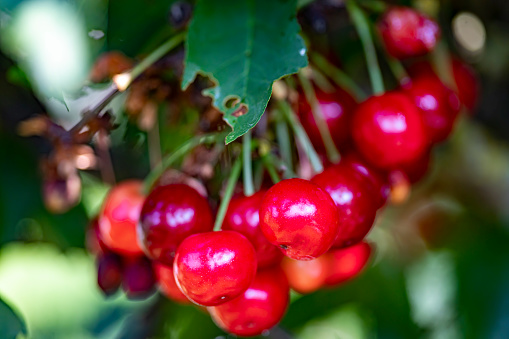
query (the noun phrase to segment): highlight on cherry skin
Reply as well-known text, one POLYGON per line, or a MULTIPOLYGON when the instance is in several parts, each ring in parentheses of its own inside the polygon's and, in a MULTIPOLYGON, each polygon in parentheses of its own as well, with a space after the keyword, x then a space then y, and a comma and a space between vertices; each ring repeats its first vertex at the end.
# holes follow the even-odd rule
POLYGON ((243 293, 249 286, 254 278, 257 269, 256 252, 249 240, 238 232, 230 231, 219 231, 194 234, 188 237, 179 245, 173 266, 174 274, 177 285, 183 293, 194 303, 205 306, 212 306, 219 305, 233 299, 243 293))
POLYGON ((260 220, 262 232, 270 243, 278 246, 285 255, 291 258, 299 260, 311 260, 323 254, 332 246, 340 229, 338 211, 330 195, 317 185, 307 180, 299 179, 288 179, 280 182, 271 187, 265 195, 260 210, 260 220))
POLYGON ((99 235, 102 241, 109 249, 122 255, 142 255, 143 251, 139 245, 136 230, 140 214, 141 208, 145 198, 142 192, 142 182, 137 180, 129 180, 120 183, 113 187, 108 194, 103 204, 98 220, 99 235))
POLYGON ((189 186, 184 184, 169 184, 171 185, 159 186, 153 189, 146 198, 141 211, 140 220, 138 227, 138 239, 144 251, 148 257, 167 265, 172 265, 179 244, 188 236, 197 233, 212 231, 213 225, 213 217, 212 212, 206 199, 199 194, 196 190, 189 186))

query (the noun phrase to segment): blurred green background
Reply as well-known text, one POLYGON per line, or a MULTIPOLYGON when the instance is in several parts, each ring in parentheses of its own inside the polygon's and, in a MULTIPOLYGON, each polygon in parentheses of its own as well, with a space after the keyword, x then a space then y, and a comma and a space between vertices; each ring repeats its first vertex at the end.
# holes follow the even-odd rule
MULTIPOLYGON (((389 207, 379 213, 376 226, 369 236, 376 246, 376 255, 370 267, 357 279, 339 288, 301 296, 295 295, 287 315, 280 325, 269 334, 268 338, 509 338, 509 113, 509 3, 505 0, 400 1, 437 14, 450 48, 475 67, 481 78, 482 94, 478 107, 472 117, 463 116, 450 140, 435 150, 430 173, 413 190, 410 199, 402 205, 389 207), (486 42, 475 53, 464 50, 451 29, 452 18, 464 11, 476 14, 486 29, 486 42)), ((83 103, 62 95, 61 88, 78 89, 86 78, 95 59, 104 51, 119 50, 132 58, 153 50, 174 31, 169 19, 174 0, 108 0, 24 1, 0 0, 1 53, 0 65, 0 338, 11 338, 21 331, 33 338, 212 338, 227 336, 213 324, 205 312, 192 306, 178 306, 158 294, 143 302, 129 301, 119 294, 106 300, 97 288, 94 258, 84 250, 85 229, 108 189, 95 171, 82 172, 82 195, 80 203, 64 214, 56 215, 47 211, 42 200, 38 160, 52 149, 46 140, 38 137, 22 138, 16 132, 18 122, 45 111, 67 127, 78 120, 83 103), (68 42, 59 60, 44 60, 45 49, 57 48, 39 27, 46 27, 49 35, 68 42), (47 13, 49 21, 41 20, 47 13)), ((299 17, 307 36, 316 47, 336 52, 343 68, 365 88, 369 88, 361 49, 340 1, 318 0, 300 9, 299 17)), ((122 125, 113 135, 112 156, 118 179, 146 176, 149 169, 144 133, 126 119, 119 110, 116 121, 122 125)), ((163 150, 169 151, 191 134, 197 121, 192 114, 163 126, 163 150)), ((384 74, 389 72, 382 63, 384 74)))

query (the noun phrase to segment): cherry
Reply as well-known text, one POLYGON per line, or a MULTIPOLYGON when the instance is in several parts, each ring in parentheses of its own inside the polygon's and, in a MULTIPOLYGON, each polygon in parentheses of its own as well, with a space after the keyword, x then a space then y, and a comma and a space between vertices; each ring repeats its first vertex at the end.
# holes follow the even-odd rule
MULTIPOLYGON (((330 131, 333 140, 336 146, 341 149, 349 139, 350 133, 349 127, 351 116, 357 104, 353 98, 349 94, 344 91, 339 89, 333 93, 327 93, 317 89, 315 91, 320 111, 330 131)), ((326 150, 319 130, 313 115, 311 107, 305 99, 305 95, 301 95, 300 98, 298 111, 301 122, 315 148, 322 153, 326 150)))
POLYGON ((377 199, 377 207, 379 208, 383 206, 387 200, 388 196, 389 196, 390 186, 387 181, 387 174, 371 166, 354 151, 350 151, 343 155, 341 159, 341 164, 352 168, 366 179, 366 183, 370 185, 372 192, 379 192, 373 196, 377 199))
POLYGON ((144 199, 142 192, 142 182, 137 180, 129 180, 118 184, 111 189, 103 204, 98 220, 100 237, 108 248, 123 255, 141 255, 143 252, 137 241, 136 226, 139 220, 140 212, 144 199))
POLYGON ((428 136, 431 142, 436 143, 440 142, 446 139, 450 134, 456 119, 460 106, 460 102, 456 93, 451 90, 443 84, 437 76, 433 75, 422 75, 413 79, 404 89, 419 109, 423 118, 424 124, 427 130, 428 136))
POLYGON ((435 21, 423 14, 409 7, 395 6, 387 10, 379 21, 377 26, 385 45, 387 52, 396 58, 400 59, 424 55, 433 50, 440 36, 440 30, 439 26, 435 21))
POLYGON ((230 231, 219 231, 194 234, 183 240, 178 249, 173 266, 176 282, 181 290, 189 299, 197 304, 205 306, 215 306, 226 302, 242 294, 250 285, 255 275, 257 266, 255 250, 249 240, 238 232, 230 231))
POLYGON ((315 291, 322 287, 329 273, 329 262, 325 254, 315 259, 306 261, 296 260, 285 257, 281 263, 281 267, 285 273, 291 288, 295 291, 302 294, 307 294, 315 291))
POLYGON ((253 245, 256 251, 258 266, 260 268, 269 266, 280 262, 282 255, 281 251, 267 240, 261 231, 259 219, 259 209, 266 191, 262 190, 249 197, 241 196, 234 197, 230 202, 222 227, 223 230, 231 230, 239 232, 247 238, 253 245))
POLYGON ((123 279, 122 286, 126 294, 129 299, 144 299, 154 293, 155 282, 155 278, 151 263, 149 259, 143 256, 139 257, 131 258, 125 258, 124 264, 123 279))
POLYGON ((184 304, 190 303, 190 301, 180 290, 177 285, 175 280, 173 268, 171 266, 167 266, 156 262, 153 265, 159 287, 162 293, 170 299, 176 302, 184 304))
POLYGON ((474 69, 462 61, 456 58, 452 58, 452 69, 454 78, 457 86, 459 98, 462 104, 464 104, 467 109, 471 111, 474 109, 478 100, 479 96, 480 89, 479 82, 477 75, 474 69))
POLYGON ((349 166, 341 164, 329 167, 321 173, 313 177, 311 181, 318 185, 328 192, 336 204, 339 216, 339 222, 340 228, 334 243, 333 247, 346 247, 360 242, 372 228, 378 206, 378 201, 371 188, 364 178, 349 166))
POLYGON ((139 240, 147 256, 152 259, 167 265, 172 265, 178 246, 187 236, 196 233, 212 231, 213 226, 213 215, 206 199, 195 190, 189 186, 182 184, 172 184, 168 185, 156 187, 147 197, 142 207, 138 232, 139 240))
POLYGON ((108 249, 100 237, 98 222, 97 218, 93 218, 95 219, 91 220, 85 236, 85 246, 89 253, 96 255, 100 255, 100 254, 108 251, 108 249))
POLYGON ((263 270, 258 272, 254 280, 247 290, 240 296, 230 301, 218 306, 208 308, 210 314, 215 323, 224 330, 232 334, 240 336, 255 336, 264 333, 274 326, 281 320, 285 313, 289 303, 289 288, 288 283, 284 274, 279 267, 263 270))
POLYGON ((278 245, 285 255, 295 260, 310 260, 319 256, 327 251, 333 243, 339 230, 339 219, 337 209, 328 193, 312 182, 301 179, 288 179, 275 184, 264 196, 260 210, 260 223, 262 231, 271 244, 278 245))
POLYGON ((430 165, 431 157, 431 151, 429 150, 423 154, 420 158, 415 161, 407 163, 402 164, 398 169, 402 171, 407 177, 410 183, 415 183, 419 181, 428 173, 430 165))
POLYGON ((367 264, 372 253, 371 247, 367 242, 362 242, 347 248, 333 250, 327 253, 328 260, 330 260, 329 264, 330 269, 329 274, 324 283, 329 286, 336 286, 352 279, 360 274, 367 264))
POLYGON ((103 292, 106 296, 110 296, 116 292, 120 286, 122 282, 122 265, 120 257, 113 253, 109 252, 99 254, 97 258, 97 283, 99 287, 103 292))
POLYGON ((418 159, 426 150, 428 146, 428 141, 425 128, 420 113, 415 105, 405 94, 393 91, 372 97, 360 104, 353 117, 352 124, 353 138, 357 149, 368 162, 381 169, 389 169, 396 168, 400 165, 418 159))

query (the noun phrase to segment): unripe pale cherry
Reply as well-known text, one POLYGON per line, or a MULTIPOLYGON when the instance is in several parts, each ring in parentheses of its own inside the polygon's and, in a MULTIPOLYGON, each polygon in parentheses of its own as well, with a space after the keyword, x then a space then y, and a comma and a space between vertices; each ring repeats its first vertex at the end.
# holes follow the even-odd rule
POLYGON ((167 265, 171 265, 178 247, 181 242, 188 236, 192 234, 211 231, 213 227, 213 219, 212 212, 206 199, 190 186, 182 184, 171 184, 169 185, 156 187, 147 197, 144 203, 141 211, 138 235, 143 248, 148 257, 167 265))
POLYGON ((228 302, 218 306, 208 308, 210 314, 215 323, 224 330, 232 334, 240 336, 254 336, 259 335, 267 331, 274 326, 283 318, 289 303, 289 286, 285 276, 279 267, 269 268, 258 272, 254 280, 247 290, 238 297, 228 302))
POLYGON ((145 197, 142 193, 142 182, 137 180, 129 180, 120 183, 111 189, 104 201, 98 220, 98 224, 100 237, 106 246, 113 251, 123 255, 134 256, 141 255, 144 253, 138 243, 136 230, 141 208, 145 197))
POLYGON ((194 303, 205 306, 215 306, 226 302, 235 298, 244 292, 250 285, 255 275, 257 267, 256 253, 252 245, 247 238, 237 232, 231 231, 218 231, 194 234, 188 237, 181 243, 177 251, 173 267, 176 282, 182 292, 194 303))
POLYGON ((287 278, 291 289, 302 294, 306 294, 314 292, 323 286, 329 273, 329 261, 327 258, 327 253, 315 259, 306 261, 290 259, 291 258, 286 257, 281 261, 281 266, 287 278))
POLYGON ((301 179, 288 179, 275 184, 265 195, 260 210, 260 220, 262 231, 267 239, 273 244, 278 245, 285 255, 296 260, 311 260, 326 252, 332 245, 338 233, 339 227, 339 219, 337 209, 330 195, 317 185, 309 181, 301 179))
POLYGON ((347 248, 332 250, 326 254, 329 260, 330 270, 328 276, 325 281, 325 285, 332 286, 336 286, 346 282, 358 276, 366 266, 373 252, 369 243, 366 242, 362 242, 347 248))

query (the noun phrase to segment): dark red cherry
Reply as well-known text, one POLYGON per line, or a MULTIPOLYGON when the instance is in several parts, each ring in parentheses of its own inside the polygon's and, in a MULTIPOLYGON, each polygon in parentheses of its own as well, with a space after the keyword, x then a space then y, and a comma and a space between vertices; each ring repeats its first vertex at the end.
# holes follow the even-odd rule
POLYGON ((185 239, 178 248, 173 267, 177 284, 183 293, 191 300, 197 304, 205 306, 215 306, 229 301, 243 293, 250 285, 255 275, 257 267, 256 253, 252 245, 247 238, 237 232, 231 231, 220 231, 194 234, 185 239))
POLYGON ((109 252, 110 253, 102 253, 98 255, 97 260, 97 282, 99 287, 103 292, 107 296, 114 294, 120 286, 122 281, 122 264, 121 260, 119 256, 113 253, 109 252))
MULTIPOLYGON (((344 91, 339 89, 335 92, 329 93, 324 92, 318 89, 315 89, 317 100, 323 117, 330 131, 333 140, 336 146, 341 149, 349 139, 350 133, 349 129, 351 116, 357 104, 353 98, 349 94, 344 91)), ((305 99, 305 95, 299 95, 299 118, 311 141, 317 150, 323 153, 326 150, 319 130, 313 115, 311 107, 305 99)))
POLYGON ((408 163, 402 164, 399 168, 407 177, 410 183, 415 183, 419 181, 428 173, 430 166, 431 156, 431 152, 427 150, 420 158, 415 161, 408 163))
POLYGON ((109 249, 123 255, 140 255, 144 253, 138 243, 136 229, 140 214, 140 212, 144 199, 142 192, 142 182, 137 180, 130 180, 119 183, 111 189, 103 204, 98 220, 99 226, 100 237, 109 249))
POLYGON ((354 151, 350 151, 343 155, 341 159, 341 164, 352 168, 366 179, 366 182, 370 185, 373 192, 377 192, 379 193, 374 195, 377 199, 378 202, 377 205, 378 208, 382 207, 386 202, 389 195, 390 187, 387 180, 387 174, 381 171, 370 165, 363 159, 354 151))
POLYGON ((358 244, 347 248, 333 250, 327 253, 326 255, 330 261, 330 269, 328 277, 326 279, 325 284, 331 286, 336 286, 352 279, 359 275, 366 266, 369 261, 372 251, 371 247, 367 242, 362 242, 358 244))
POLYGON ((288 179, 275 184, 264 196, 260 210, 260 223, 263 233, 270 242, 278 246, 286 256, 298 260, 311 260, 326 252, 332 245, 338 233, 339 227, 339 219, 337 209, 329 194, 312 182, 301 179, 288 179))
POLYGON ((264 333, 277 324, 283 318, 289 303, 289 288, 288 283, 284 274, 279 267, 259 271, 249 288, 239 297, 221 305, 208 308, 210 314, 215 323, 224 330, 232 334, 240 336, 255 336, 264 333))
POLYGON ((125 258, 124 262, 124 266, 122 284, 123 289, 129 299, 143 299, 147 298, 155 292, 155 278, 152 265, 149 259, 143 256, 134 258, 125 258))
POLYGON ((168 266, 158 263, 154 263, 153 266, 156 277, 159 287, 160 291, 167 297, 172 300, 179 303, 186 304, 191 302, 180 290, 177 285, 175 280, 173 268, 172 266, 168 266))
POLYGON ((305 261, 291 259, 287 257, 284 258, 281 263, 281 267, 285 273, 291 289, 299 293, 304 294, 312 293, 322 287, 329 273, 329 262, 326 258, 326 253, 316 259, 305 261))
POLYGON ((408 94, 420 111, 426 128, 429 140, 433 143, 437 143, 446 139, 451 132, 460 108, 460 102, 456 93, 444 85, 436 75, 424 75, 412 79, 411 83, 404 87, 404 91, 408 94))
POLYGON ((387 52, 396 58, 400 59, 424 55, 433 50, 440 36, 440 30, 439 26, 435 21, 423 14, 411 8, 397 6, 395 7, 390 7, 384 14, 378 23, 378 28, 384 42, 387 52))
POLYGON ((140 218, 139 228, 139 240, 148 257, 167 265, 171 265, 175 256, 176 251, 180 243, 188 236, 192 234, 211 231, 213 227, 213 215, 206 199, 195 190, 189 186, 182 184, 173 184, 169 185, 156 187, 147 197, 143 205, 140 218))
POLYGON ((243 234, 253 245, 256 251, 258 268, 266 267, 280 262, 283 256, 280 250, 266 239, 261 230, 259 219, 259 210, 266 191, 259 191, 249 197, 241 196, 234 197, 230 202, 222 227, 223 230, 232 230, 243 234))
POLYGON ((470 111, 474 110, 478 100, 480 91, 480 87, 478 77, 474 69, 465 63, 456 58, 452 58, 452 68, 453 74, 457 87, 458 91, 458 95, 461 102, 470 111))
POLYGON ((331 166, 322 172, 313 177, 311 181, 321 187, 328 192, 336 204, 339 216, 339 230, 336 238, 333 247, 346 247, 360 242, 372 228, 378 206, 377 197, 365 179, 350 167, 341 164, 331 166))
POLYGON ((359 105, 353 117, 352 124, 352 132, 356 148, 369 163, 381 169, 393 169, 404 163, 416 160, 427 150, 428 142, 426 131, 420 113, 415 105, 407 95, 394 91, 371 97, 359 105))

